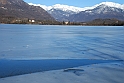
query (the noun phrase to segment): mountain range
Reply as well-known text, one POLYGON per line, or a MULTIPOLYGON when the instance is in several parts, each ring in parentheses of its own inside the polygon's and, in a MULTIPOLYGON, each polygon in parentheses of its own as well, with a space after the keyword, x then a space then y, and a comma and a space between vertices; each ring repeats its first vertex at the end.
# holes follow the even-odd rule
POLYGON ((39 6, 43 8, 45 10, 58 21, 64 21, 79 22, 83 22, 90 21, 96 19, 110 19, 108 18, 112 19, 111 18, 122 20, 124 20, 124 4, 122 5, 118 3, 110 2, 102 2, 102 3, 94 5, 95 6, 89 7, 85 7, 83 8, 71 6, 58 4, 51 6, 39 5, 41 4, 35 4, 29 3, 29 5, 39 6))
MULTIPOLYGON (((57 21, 64 22, 62 21, 79 22, 86 22, 91 21, 95 19, 113 19, 124 20, 124 5, 122 5, 117 3, 111 2, 103 2, 99 4, 97 4, 91 7, 85 7, 83 8, 71 6, 66 5, 56 4, 52 6, 47 6, 39 4, 37 4, 27 3, 22 0, 0 0, 0 22, 3 23, 7 22, 10 23, 15 23, 16 21, 20 21, 21 18, 21 21, 25 21, 27 23, 29 19, 32 19, 37 20, 38 23, 42 23, 47 21, 49 25, 50 22, 52 22, 52 24, 57 21)), ((34 22, 33 20, 32 22, 34 22)))

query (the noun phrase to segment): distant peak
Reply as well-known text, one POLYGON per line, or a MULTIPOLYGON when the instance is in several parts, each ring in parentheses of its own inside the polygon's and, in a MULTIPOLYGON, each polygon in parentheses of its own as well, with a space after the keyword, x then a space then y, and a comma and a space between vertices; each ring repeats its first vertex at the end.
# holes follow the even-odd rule
POLYGON ((124 4, 122 4, 111 2, 103 2, 98 5, 105 5, 110 7, 114 7, 122 9, 124 9, 124 4))
POLYGON ((118 6, 122 4, 111 2, 106 2, 108 1, 100 3, 101 4, 112 6, 118 5, 118 6))
POLYGON ((77 7, 66 5, 61 4, 57 4, 50 6, 43 5, 39 4, 27 3, 30 5, 39 6, 48 11, 48 10, 55 9, 59 9, 65 11, 70 11, 79 12, 84 10, 84 8, 77 7))
POLYGON ((68 11, 79 12, 84 10, 84 8, 83 8, 72 6, 60 4, 56 4, 52 6, 52 8, 64 10, 62 11, 68 11))
POLYGON ((70 5, 57 4, 50 6, 43 5, 39 4, 27 3, 30 5, 39 6, 46 10, 47 11, 51 10, 52 9, 59 9, 63 11, 70 11, 77 12, 77 13, 81 11, 90 10, 88 9, 93 9, 101 5, 108 6, 108 7, 112 7, 119 8, 124 10, 124 4, 122 4, 111 2, 102 2, 102 3, 94 5, 95 6, 80 8, 82 7, 69 6, 70 5))

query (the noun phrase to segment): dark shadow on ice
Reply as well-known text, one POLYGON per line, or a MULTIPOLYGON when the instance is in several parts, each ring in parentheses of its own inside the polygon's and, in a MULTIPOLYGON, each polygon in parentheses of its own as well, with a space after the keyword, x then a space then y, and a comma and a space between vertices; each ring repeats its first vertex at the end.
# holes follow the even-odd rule
POLYGON ((82 75, 80 74, 85 70, 81 69, 77 69, 69 68, 70 69, 65 69, 64 72, 71 72, 78 76, 82 75))
POLYGON ((38 72, 47 71, 53 70, 64 69, 76 67, 80 66, 89 65, 96 64, 105 63, 118 62, 122 60, 98 60, 82 59, 44 59, 42 60, 0 60, 0 78, 3 78, 13 76, 27 74, 38 72))

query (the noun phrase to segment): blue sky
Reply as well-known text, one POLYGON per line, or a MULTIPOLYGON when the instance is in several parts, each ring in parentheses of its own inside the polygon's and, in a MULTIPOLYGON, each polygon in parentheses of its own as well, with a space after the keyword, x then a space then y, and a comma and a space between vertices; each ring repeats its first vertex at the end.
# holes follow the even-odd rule
POLYGON ((40 4, 50 6, 56 4, 63 4, 72 6, 83 7, 92 6, 98 4, 102 2, 109 1, 110 2, 114 2, 122 4, 124 4, 124 0, 24 0, 24 1, 29 3, 40 4))

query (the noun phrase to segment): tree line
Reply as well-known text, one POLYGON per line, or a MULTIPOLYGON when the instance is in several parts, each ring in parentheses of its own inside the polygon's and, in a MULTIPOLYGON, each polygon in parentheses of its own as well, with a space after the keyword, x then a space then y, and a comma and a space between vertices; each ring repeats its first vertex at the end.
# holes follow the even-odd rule
POLYGON ((26 18, 17 18, 9 16, 3 17, 0 16, 0 23, 9 24, 32 24, 47 25, 75 25, 90 26, 124 26, 124 21, 119 20, 115 19, 96 19, 92 21, 84 22, 76 22, 64 21, 60 22, 56 21, 44 20, 38 20, 26 18))

